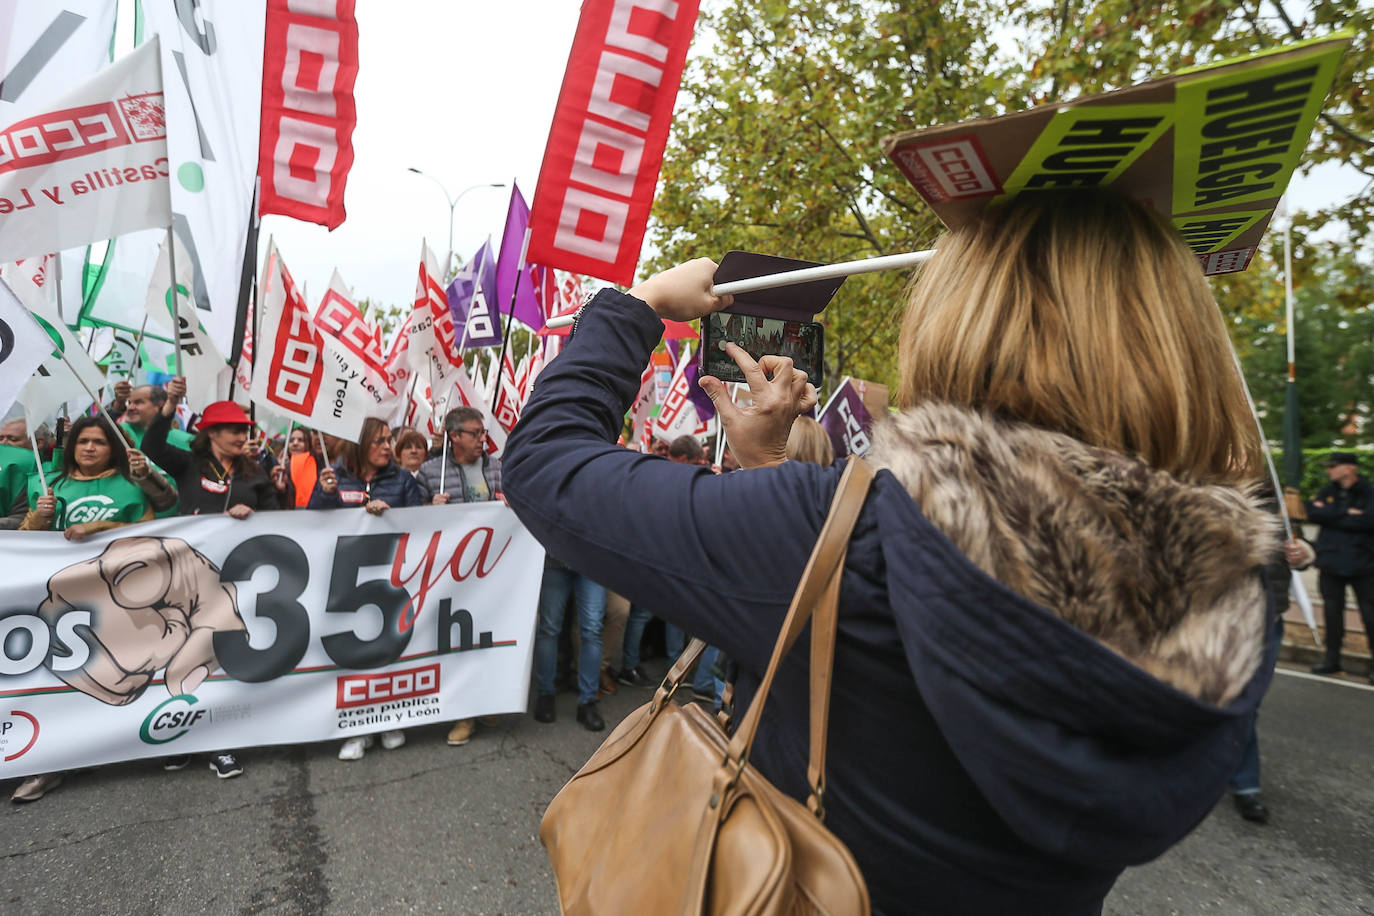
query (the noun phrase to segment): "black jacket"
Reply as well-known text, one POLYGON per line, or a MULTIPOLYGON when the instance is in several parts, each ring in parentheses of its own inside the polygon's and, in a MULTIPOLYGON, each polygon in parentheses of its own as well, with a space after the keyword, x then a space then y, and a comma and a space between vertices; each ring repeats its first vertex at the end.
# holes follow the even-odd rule
MULTIPOLYGON (((1209 813, 1237 764, 1276 652, 1260 569, 1279 545, 1277 521, 1232 488, 1190 486, 1134 460, 1051 433, 946 405, 932 405, 884 422, 871 455, 879 470, 849 545, 842 586, 828 741, 826 824, 852 850, 867 880, 875 914, 1093 914, 1124 867, 1156 858, 1209 813)), ((737 714, 752 697, 842 471, 802 462, 723 475, 618 448, 614 441, 663 325, 642 301, 604 290, 585 312, 562 355, 545 369, 505 448, 505 494, 521 520, 549 551, 575 569, 727 652, 739 665, 737 714)), ((750 760, 783 791, 803 799, 809 738, 806 636, 779 669, 750 760)))
POLYGON ((380 470, 368 483, 348 471, 341 462, 336 462, 333 467, 338 479, 338 486, 334 494, 327 494, 317 485, 308 504, 309 509, 360 508, 372 499, 382 500, 391 508, 397 508, 424 505, 424 500, 420 488, 413 475, 392 461, 388 466, 380 470))
POLYGON ((1308 520, 1320 524, 1320 532, 1316 542, 1316 566, 1320 570, 1344 577, 1374 576, 1374 487, 1360 476, 1348 490, 1333 482, 1322 488, 1313 500, 1306 504, 1308 520))
POLYGON ((277 492, 271 479, 251 457, 247 463, 254 473, 250 476, 228 475, 213 455, 201 455, 168 445, 167 436, 172 420, 159 412, 147 428, 142 441, 142 452, 175 479, 179 495, 179 515, 215 514, 225 512, 234 505, 243 504, 256 511, 277 509, 280 505, 277 492))

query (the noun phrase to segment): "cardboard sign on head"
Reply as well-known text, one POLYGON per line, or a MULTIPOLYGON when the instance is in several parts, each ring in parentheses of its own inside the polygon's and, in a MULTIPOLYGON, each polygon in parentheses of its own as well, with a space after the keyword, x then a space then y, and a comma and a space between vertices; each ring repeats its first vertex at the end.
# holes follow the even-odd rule
POLYGON ((1208 276, 1245 270, 1299 161, 1353 32, 1346 32, 1189 70, 1124 89, 993 118, 907 132, 883 139, 883 149, 949 228, 960 227, 986 208, 1027 192, 1078 187, 1113 187, 1167 216, 1186 239, 1208 276))

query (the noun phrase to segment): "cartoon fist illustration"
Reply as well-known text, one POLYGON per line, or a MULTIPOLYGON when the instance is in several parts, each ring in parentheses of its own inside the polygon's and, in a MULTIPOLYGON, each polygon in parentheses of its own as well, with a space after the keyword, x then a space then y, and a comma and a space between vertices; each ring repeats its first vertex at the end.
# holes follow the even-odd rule
POLYGON ((91 626, 81 634, 90 645, 90 655, 84 666, 72 671, 49 670, 68 685, 110 705, 124 705, 136 700, 165 666, 165 684, 171 695, 193 692, 217 666, 213 645, 214 632, 247 630, 237 609, 235 586, 220 582, 219 569, 182 539, 131 536, 111 542, 99 556, 68 567, 54 574, 48 581, 48 596, 37 611, 52 626, 64 611, 79 609, 91 612, 91 626))

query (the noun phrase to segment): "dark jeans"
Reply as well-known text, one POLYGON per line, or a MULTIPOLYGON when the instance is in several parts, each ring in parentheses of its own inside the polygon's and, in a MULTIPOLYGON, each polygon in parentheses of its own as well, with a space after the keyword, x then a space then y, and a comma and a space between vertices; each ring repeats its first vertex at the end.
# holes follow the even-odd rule
POLYGON ((1260 791, 1260 758, 1257 735, 1257 713, 1251 720, 1247 744, 1239 766, 1228 782, 1230 790, 1235 794, 1256 793, 1260 791))
POLYGON ((1339 664, 1345 629, 1345 599, 1347 586, 1353 587, 1357 604, 1367 637, 1374 641, 1374 575, 1351 577, 1340 576, 1325 570, 1319 570, 1319 589, 1324 604, 1325 644, 1326 661, 1339 664))

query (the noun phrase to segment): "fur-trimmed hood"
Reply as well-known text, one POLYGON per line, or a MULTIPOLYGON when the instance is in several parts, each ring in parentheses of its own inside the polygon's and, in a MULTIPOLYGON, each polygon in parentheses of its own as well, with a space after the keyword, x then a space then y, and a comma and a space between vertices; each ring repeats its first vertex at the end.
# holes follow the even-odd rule
POLYGON ((1001 420, 947 404, 929 403, 894 416, 877 427, 870 462, 893 473, 932 523, 976 566, 1016 593, 1045 608, 1157 678, 1194 697, 1219 706, 1233 701, 1256 671, 1264 645, 1264 590, 1255 570, 1272 560, 1279 546, 1279 520, 1253 497, 1224 486, 1190 485, 1129 457, 1033 426, 1001 420))

